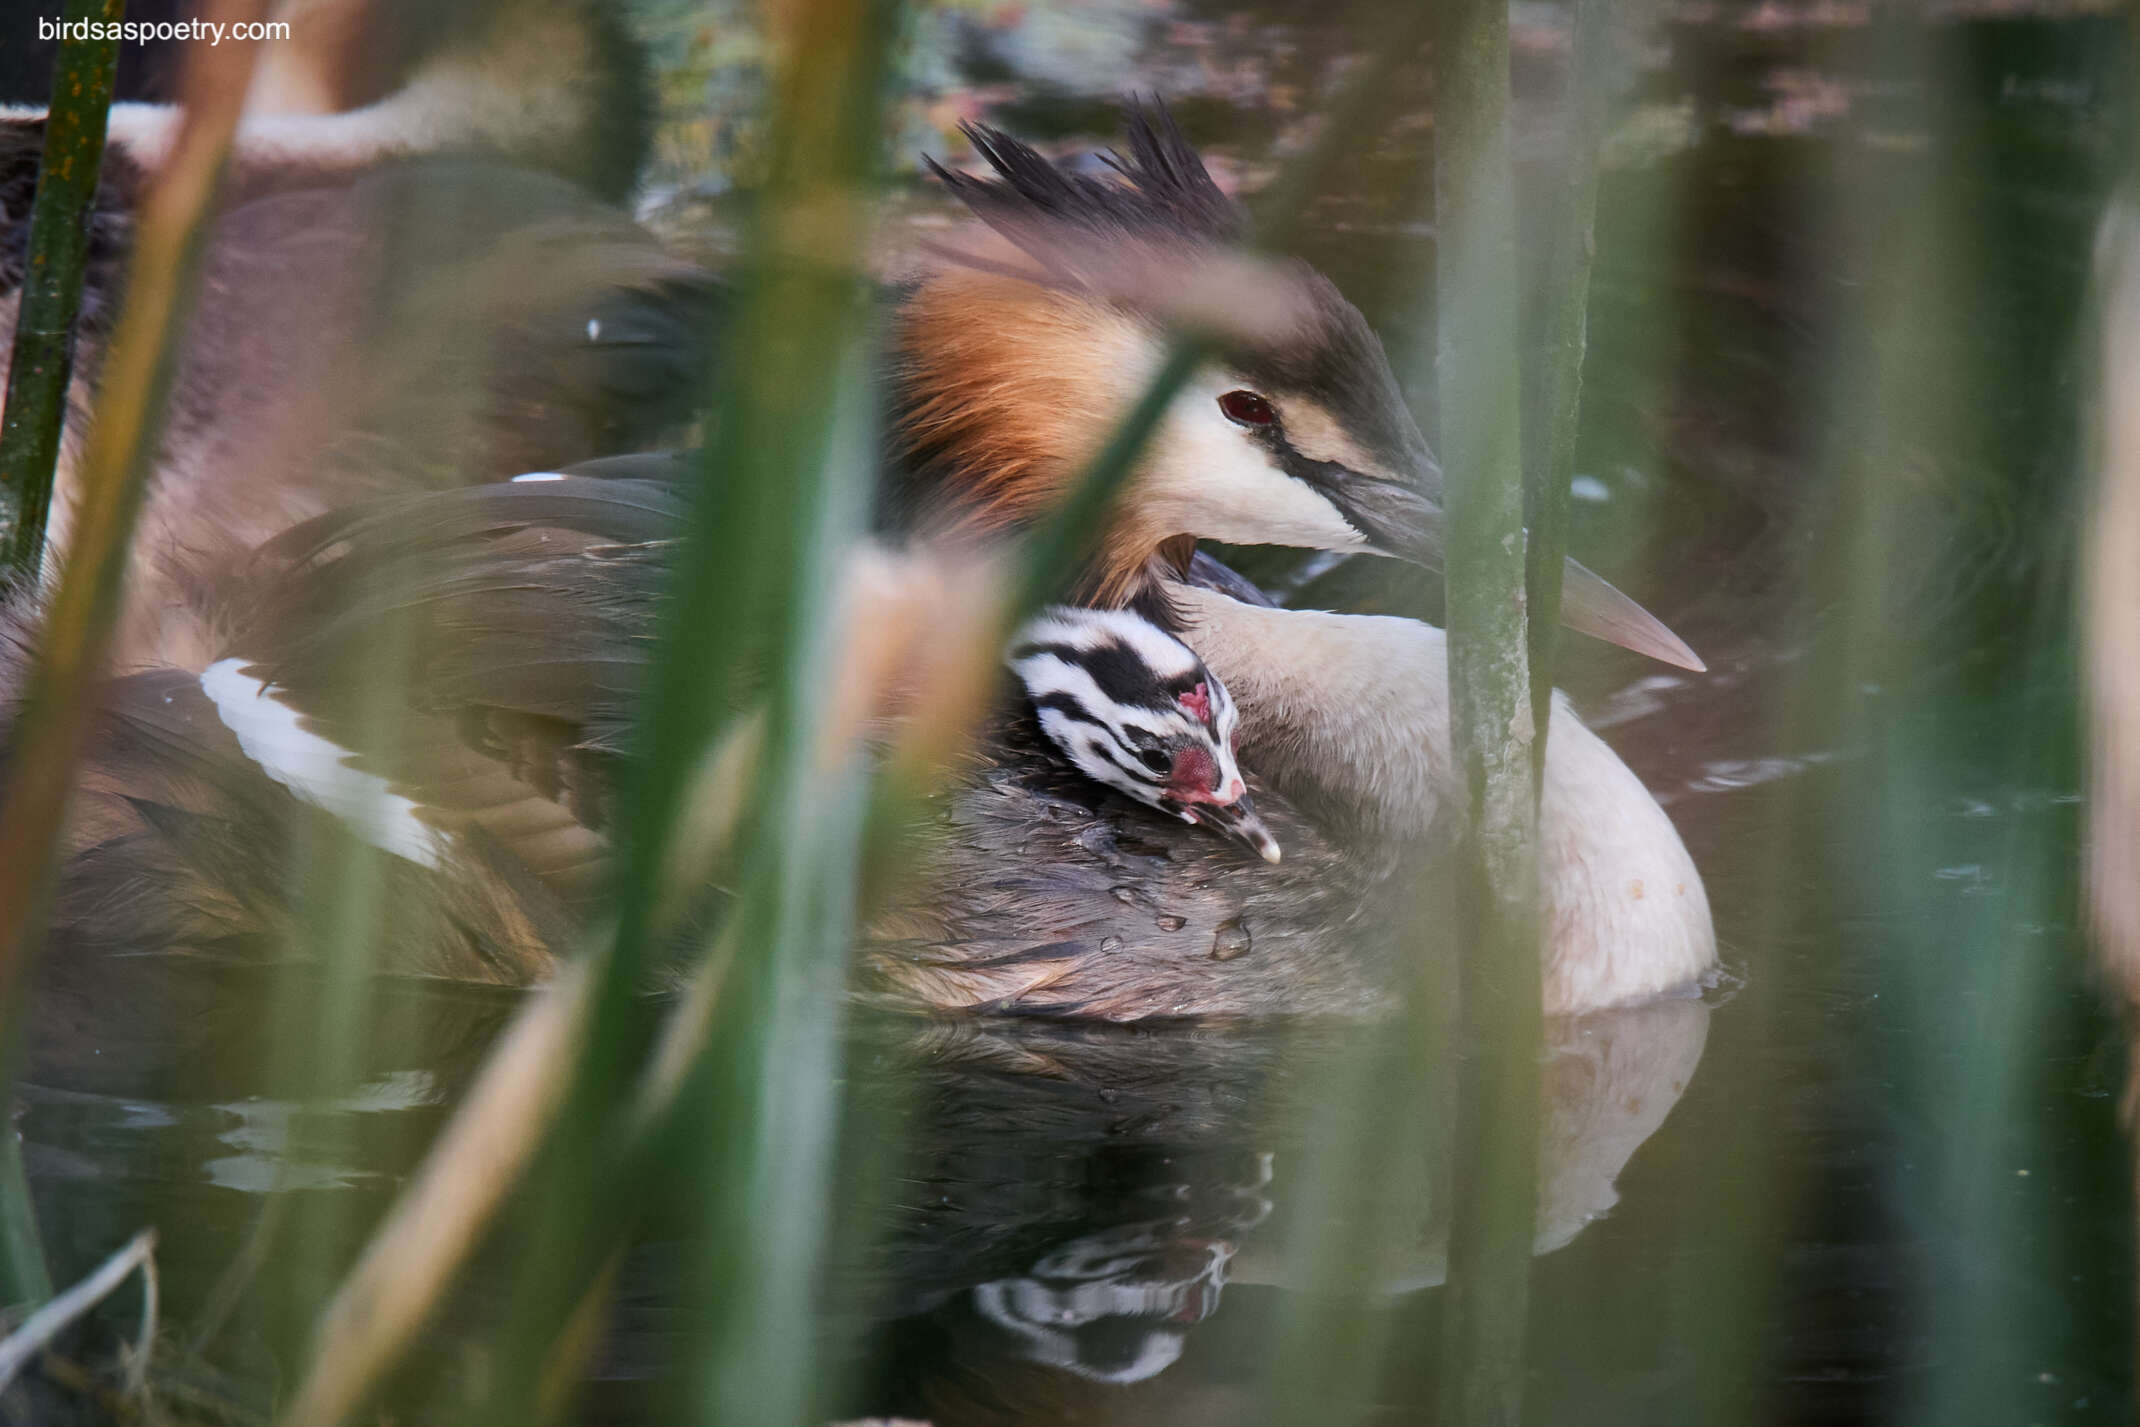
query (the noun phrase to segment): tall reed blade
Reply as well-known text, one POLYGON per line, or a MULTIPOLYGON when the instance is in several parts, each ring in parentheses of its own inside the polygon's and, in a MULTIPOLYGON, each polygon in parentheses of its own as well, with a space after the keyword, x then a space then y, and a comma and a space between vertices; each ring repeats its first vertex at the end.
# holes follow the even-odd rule
POLYGON ((771 170, 756 216, 709 443, 632 760, 621 789, 611 894, 617 925, 592 970, 592 997, 572 1089, 540 1171, 530 1233, 571 1250, 530 1264, 510 1327, 508 1387, 493 1406, 494 1421, 524 1416, 537 1365, 586 1290, 642 1186, 614 1181, 616 1165, 703 1182, 705 1156, 723 1160, 704 1222, 715 1270, 707 1355, 716 1393, 750 1391, 753 1411, 790 1411, 810 1380, 806 1332, 783 1331, 779 1345, 804 1352, 780 1371, 752 1314, 770 1309, 767 1294, 808 1292, 832 1116, 818 1110, 838 1064, 832 1030, 848 933, 843 906, 860 803, 817 776, 813 730, 838 558, 861 527, 871 469, 861 340, 867 331, 870 287, 863 261, 870 179, 882 133, 876 121, 894 6, 826 1, 788 11, 771 170), (657 916, 690 770, 769 669, 772 693, 736 873, 737 956, 713 1039, 719 1068, 703 1101, 711 1122, 691 1125, 680 1158, 656 1166, 618 1141, 638 1125, 620 1112, 650 1036, 647 970, 663 935, 657 916), (770 1243, 793 1255, 772 1264, 757 1256, 770 1243), (764 1233, 767 1215, 789 1227, 777 1239, 764 1233), (750 1373, 718 1371, 729 1362, 750 1362, 750 1373))
POLYGON ((1527 655, 1514 212, 1508 153, 1509 68, 1507 7, 1499 0, 1451 0, 1436 39, 1435 203, 1439 236, 1437 359, 1446 485, 1448 622, 1453 752, 1468 795, 1469 829, 1459 871, 1460 1062, 1441 1395, 1443 1421, 1477 1427, 1521 1421, 1526 1310, 1536 1191, 1536 1133, 1541 1035, 1536 801, 1527 736, 1532 729, 1527 655))
POLYGON ((0 584, 34 584, 41 566, 44 537, 73 371, 76 328, 89 245, 89 222, 101 171, 107 117, 116 76, 119 21, 124 14, 125 0, 71 0, 63 19, 83 29, 65 31, 54 76, 8 375, 4 415, 0 417, 0 584))
MULTIPOLYGON (((0 411, 0 589, 34 586, 41 570, 45 528, 64 428, 88 242, 117 61, 117 34, 94 38, 86 31, 67 33, 55 68, 9 364, 4 409, 0 411)), ((18 1303, 48 1297, 53 1287, 43 1260, 18 1144, 10 1127, 0 1127, 0 1297, 18 1303)), ((0 1088, 9 1084, 15 1068, 10 1058, 21 1008, 0 1007, 0 1088)), ((117 20, 123 13, 123 0, 74 0, 66 21, 117 20)))
POLYGON ((26 1175, 20 1139, 10 1115, 0 1122, 0 1307, 12 1307, 40 1302, 50 1297, 54 1287, 43 1252, 37 1218, 26 1175))
MULTIPOLYGON (((102 667, 119 604, 134 521, 155 457, 177 342, 194 291, 203 232, 251 71, 251 46, 196 48, 187 74, 187 115, 166 162, 141 205, 123 311, 101 376, 98 409, 82 460, 82 500, 66 574, 55 590, 10 752, 0 826, 0 1007, 9 1002, 19 981, 71 788, 74 764, 88 736, 86 710, 102 667)), ((217 8, 217 19, 250 23, 265 5, 230 0, 217 8)))
MULTIPOLYGON (((124 308, 104 363, 97 414, 81 460, 81 496, 71 553, 41 629, 37 661, 17 713, 0 799, 0 1027, 21 1025, 20 997, 38 934, 78 759, 92 723, 90 712, 120 600, 134 521, 158 448, 174 351, 193 295, 202 235, 251 70, 250 46, 197 49, 186 74, 187 115, 171 153, 141 206, 124 308)), ((0 1192, 6 1199, 9 1295, 38 1287, 44 1269, 27 1261, 28 1206, 13 1143, 0 1192)), ((216 19, 251 20, 265 7, 234 0, 219 7, 216 19)), ((7 1103, 16 1047, 0 1055, 0 1106, 7 1103)), ((88 152, 76 147, 73 161, 84 166, 93 191, 95 165, 88 152)), ((93 123, 99 150, 108 91, 93 123)))
POLYGON ((1613 24, 1624 23, 1631 7, 1606 0, 1575 0, 1572 39, 1560 112, 1560 172, 1541 241, 1544 259, 1530 306, 1537 316, 1524 377, 1524 449, 1528 608, 1544 613, 1528 626, 1533 778, 1543 783, 1560 621, 1551 614, 1560 608, 1587 333, 1590 274, 1595 251, 1595 215, 1613 24))

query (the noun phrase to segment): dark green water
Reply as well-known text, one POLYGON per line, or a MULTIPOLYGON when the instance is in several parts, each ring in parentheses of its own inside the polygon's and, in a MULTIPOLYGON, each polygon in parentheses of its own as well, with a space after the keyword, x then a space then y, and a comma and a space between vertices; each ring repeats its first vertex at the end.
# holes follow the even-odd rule
MULTIPOLYGON (((2070 568, 2083 500, 2089 244, 2122 136, 2121 27, 2086 17, 1756 23, 1805 10, 1682 7, 1634 54, 1602 202, 1573 549, 1668 619, 1712 664, 1707 677, 1665 673, 1603 648, 1569 648, 1565 684, 1666 804, 1704 872, 1734 990, 1555 1028, 1541 1132, 1545 1173, 1531 1331, 1530 1419, 1542 1423, 2113 1423, 2133 1417, 2131 1184, 2116 1120, 2124 1054, 2087 978, 2077 871, 2083 817, 2070 568)), ((963 1422, 1431 1421, 1447 1219, 1442 1096, 1399 1043, 1328 1028, 1241 1034, 864 1025, 850 1046, 853 1206, 823 1323, 850 1410, 963 1422), (1313 1413, 1279 1405, 1304 1381, 1318 1385, 1313 1413)), ((395 986, 359 1076, 310 1121, 263 1094, 277 1056, 272 977, 145 963, 48 988, 46 1053, 21 1091, 19 1120, 57 1275, 76 1276, 145 1222, 159 1226, 167 1310, 184 1331, 281 1189, 286 1235, 208 1357, 241 1399, 287 1384, 308 1312, 421 1150, 513 999, 395 986)), ((1095 10, 1086 55, 1034 19, 990 13, 929 28, 941 87, 1032 135, 1107 135, 1109 96, 1134 85, 1172 94, 1192 133, 1248 174, 1292 139, 1372 7, 1244 13, 1192 4, 1095 10)), ((1318 211, 1310 253, 1371 311, 1402 364, 1415 352, 1433 229, 1423 190, 1431 133, 1411 122, 1347 160, 1318 211)), ((588 1416, 668 1421, 689 1320, 667 1267, 678 1260, 661 1212, 629 1263, 588 1416)), ((410 1419, 447 1421, 481 1368, 451 1331, 490 1311, 480 1275, 410 1379, 410 1419)), ((1367 569, 1261 561, 1309 603, 1431 609, 1432 596, 1367 569)), ((1551 7, 1518 9, 1519 95, 1550 93, 1555 69, 1551 7)))

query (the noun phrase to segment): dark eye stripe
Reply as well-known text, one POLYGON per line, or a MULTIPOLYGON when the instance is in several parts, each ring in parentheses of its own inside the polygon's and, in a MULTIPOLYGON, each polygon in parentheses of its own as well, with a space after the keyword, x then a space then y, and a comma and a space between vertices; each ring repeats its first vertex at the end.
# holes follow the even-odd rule
POLYGON ((1063 692, 1052 692, 1030 696, 1036 711, 1054 711, 1062 714, 1074 723, 1104 729, 1104 725, 1094 718, 1089 707, 1074 694, 1063 692))
POLYGON ((1049 693, 1032 697, 1035 712, 1051 711, 1062 715, 1077 731, 1089 733, 1094 744, 1109 762, 1125 773, 1141 781, 1151 782, 1162 781, 1168 769, 1164 752, 1155 749, 1150 755, 1140 754, 1125 746, 1108 725, 1095 717, 1089 707, 1074 695, 1062 693, 1049 693), (1161 766, 1154 767, 1146 761, 1148 757, 1161 759, 1161 766))
POLYGON ((1017 646, 1012 652, 1012 663, 1050 656, 1090 677, 1102 694, 1121 707, 1163 712, 1173 708, 1178 694, 1210 679, 1209 674, 1197 670, 1159 682, 1159 676, 1131 649, 1113 642, 1089 649, 1077 648, 1057 643, 1037 643, 1017 646))

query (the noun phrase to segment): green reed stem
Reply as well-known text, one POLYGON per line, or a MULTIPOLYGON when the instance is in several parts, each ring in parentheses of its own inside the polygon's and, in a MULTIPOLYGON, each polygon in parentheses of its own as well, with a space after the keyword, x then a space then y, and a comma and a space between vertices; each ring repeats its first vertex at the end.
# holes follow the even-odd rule
POLYGON ((623 780, 611 897, 618 925, 596 960, 587 1035, 555 1137, 539 1171, 538 1241, 575 1247, 533 1266, 510 1329, 508 1384, 492 1420, 524 1415, 544 1356, 629 1214, 632 1185, 615 1184, 609 1170, 629 1150, 619 1112, 649 1041, 653 1008, 643 995, 659 936, 655 918, 688 770, 720 731, 749 669, 776 669, 764 751, 744 832, 740 940, 713 1043, 718 1058, 685 1174, 705 1180, 709 1297, 705 1363, 717 1416, 771 1424, 797 1414, 812 1378, 809 1334, 792 1317, 823 1234, 822 1181, 833 1117, 822 1106, 837 1065, 836 1012, 848 930, 853 808, 821 806, 816 796, 838 797, 805 770, 818 711, 808 681, 822 676, 835 561, 862 523, 874 440, 857 434, 871 288, 864 260, 871 182, 881 145, 880 102, 896 7, 881 0, 818 0, 788 14, 792 43, 779 86, 771 173, 757 214, 704 476, 674 582, 635 757, 623 780))
MULTIPOLYGON (((517 1421, 533 1411, 540 1360, 643 1207, 643 1187, 660 1175, 738 1176, 708 1220, 717 1227, 708 1262, 717 1289, 704 1409, 717 1420, 780 1421, 804 1400, 808 1358, 767 1342, 769 1332, 790 1331, 824 1232, 792 1185, 819 1182, 824 1149, 795 1122, 768 1120, 769 1106, 822 1105, 837 1064, 828 1034, 836 989, 818 955, 852 911, 831 894, 849 881, 858 849, 846 841, 848 784, 820 779, 812 790, 844 805, 806 834, 770 811, 798 800, 793 758, 808 742, 803 653, 818 657, 818 598, 830 583, 814 559, 845 518, 829 510, 867 452, 833 453, 831 432, 861 381, 842 359, 867 320, 858 271, 832 260, 861 234, 864 215, 844 202, 863 169, 833 165, 803 186, 791 154, 777 167, 757 228, 758 276, 745 285, 701 498, 678 565, 634 765, 621 792, 617 858, 611 886, 618 924, 590 960, 585 1029, 566 1033, 577 1056, 552 1133, 528 1180, 538 1188, 517 1232, 542 1245, 515 1297, 492 1421, 517 1421), (758 808, 740 845, 768 850, 746 860, 742 894, 727 920, 738 963, 722 974, 712 1029, 683 1037, 706 1047, 679 1089, 655 1090, 644 1114, 619 1113, 652 1034, 653 1007, 641 994, 655 952, 660 876, 688 769, 719 734, 745 669, 782 667, 764 769, 758 808), (766 1033, 756 1013, 784 1014, 808 1051, 766 1033), (776 1141, 799 1165, 779 1171, 765 1157, 776 1141), (754 1303, 782 1309, 754 1325, 754 1303)), ((1186 335, 1057 512, 1032 536, 1003 624, 1057 595, 1147 440, 1206 352, 1202 340, 1186 335)), ((1385 56, 1355 84, 1323 138, 1289 168, 1287 206, 1266 205, 1265 243, 1285 242, 1315 181, 1362 123, 1382 112, 1398 64, 1385 56)), ((317 1342, 314 1376, 336 1382, 302 1394, 290 1422, 334 1423, 392 1367, 407 1339, 370 1344, 359 1380, 320 1370, 339 1356, 338 1331, 363 1332, 362 1294, 317 1342)), ((783 111, 817 115, 820 138, 880 92, 875 71, 791 75, 812 97, 783 111)), ((857 12, 838 31, 861 36, 890 24, 886 5, 825 4, 857 12)), ((401 1322, 444 1290, 443 1274, 396 1308, 401 1322)), ((870 136, 850 133, 849 166, 865 162, 870 136)), ((867 65, 868 45, 842 51, 841 65, 867 65)), ((1400 27, 1417 51, 1416 16, 1400 27)), ((871 826, 897 825, 879 804, 871 826)), ((893 799, 914 791, 898 778, 893 799)))
MULTIPOLYGON (((1550 613, 1559 610, 1568 540, 1570 490, 1579 422, 1591 269, 1595 252, 1595 216, 1602 138, 1607 117, 1606 71, 1615 6, 1611 0, 1574 0, 1574 28, 1562 114, 1564 145, 1555 201, 1548 206, 1545 259, 1535 295, 1539 318, 1525 378, 1525 509, 1528 532, 1527 573, 1529 608, 1550 613)), ((1534 731, 1531 755, 1534 781, 1542 785, 1561 625, 1555 617, 1529 620, 1530 697, 1534 731)))
POLYGON ((1502 0, 1451 0, 1436 40, 1436 192, 1439 312, 1437 345, 1447 502, 1446 573, 1453 750, 1469 796, 1469 832, 1459 870, 1461 1048, 1440 1420, 1473 1427, 1521 1421, 1529 1269, 1536 1198, 1536 1130, 1541 1036, 1536 801, 1525 732, 1531 727, 1527 657, 1514 206, 1508 154, 1509 66, 1507 12, 1502 0))
POLYGON ((762 576, 775 605, 759 615, 780 641, 755 810, 745 821, 744 899, 724 937, 736 947, 691 1105, 706 1114, 693 1167, 706 1193, 698 1255, 704 1338, 697 1355, 697 1418, 711 1424, 804 1424, 823 1417, 828 1390, 814 1317, 831 1227, 832 1166, 837 1145, 841 1007, 854 928, 864 796, 859 762, 820 767, 828 689, 841 674, 832 665, 840 572, 866 519, 878 445, 870 373, 869 185, 883 159, 881 111, 898 8, 885 0, 819 0, 792 13, 790 66, 776 112, 774 179, 758 221, 757 288, 744 313, 743 345, 758 352, 754 362, 739 359, 725 412, 719 476, 784 495, 782 559, 762 576), (818 442, 797 440, 797 416, 813 421, 818 442))
MULTIPOLYGON (((68 561, 54 594, 14 729, 0 808, 0 1025, 21 1024, 20 994, 43 915, 77 762, 90 734, 92 705, 119 607, 133 525, 158 445, 177 338, 195 288, 203 231, 250 74, 252 46, 200 49, 187 75, 190 105, 170 157, 140 207, 125 306, 105 360, 97 422, 89 433, 82 463, 82 496, 68 561)), ((44 1271, 20 1238, 34 1230, 19 1169, 0 1178, 0 1204, 6 1205, 10 1289, 33 1286, 44 1271)), ((254 19, 262 6, 237 3, 220 6, 222 20, 254 19)), ((8 1103, 7 1084, 0 1078, 0 1106, 8 1103)), ((20 1165, 8 1129, 10 1163, 20 1165)), ((0 1077, 12 1077, 13 1065, 0 1065, 0 1077)))
POLYGON ((51 1298, 54 1287, 42 1249, 36 1214, 25 1174, 20 1139, 10 1119, 0 1118, 0 1308, 39 1303, 51 1298))
MULTIPOLYGON (((251 69, 252 47, 239 45, 198 50, 193 72, 200 76, 171 156, 141 205, 126 300, 102 375, 98 415, 84 451, 81 505, 66 570, 55 592, 15 731, 0 810, 0 905, 13 913, 0 928, 0 1009, 12 1001, 38 918, 71 787, 74 765, 87 740, 91 723, 87 715, 120 604, 130 538, 158 445, 179 333, 196 286, 205 217, 212 203, 251 69)), ((220 7, 234 19, 248 20, 264 6, 234 2, 220 7)))
MULTIPOLYGON (((89 247, 89 221, 97 190, 119 45, 114 29, 111 38, 65 38, 61 43, 46 124, 0 431, 0 584, 34 583, 39 572, 73 369, 75 334, 89 247)), ((123 16, 126 0, 69 0, 65 21, 117 21, 123 16)))

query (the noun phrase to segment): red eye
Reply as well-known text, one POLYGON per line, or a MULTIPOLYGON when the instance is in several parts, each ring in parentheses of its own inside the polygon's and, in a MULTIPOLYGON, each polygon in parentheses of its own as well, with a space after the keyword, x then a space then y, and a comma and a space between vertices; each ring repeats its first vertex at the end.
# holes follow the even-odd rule
POLYGON ((1234 390, 1224 394, 1218 399, 1222 412, 1228 419, 1245 426, 1264 426, 1272 424, 1276 418, 1273 408, 1265 398, 1254 392, 1246 390, 1234 390))

